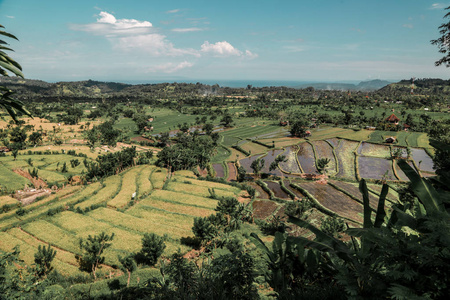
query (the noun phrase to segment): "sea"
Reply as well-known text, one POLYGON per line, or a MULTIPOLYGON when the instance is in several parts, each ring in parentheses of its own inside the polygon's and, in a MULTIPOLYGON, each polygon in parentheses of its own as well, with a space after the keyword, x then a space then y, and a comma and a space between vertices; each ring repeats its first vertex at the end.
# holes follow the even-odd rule
POLYGON ((203 79, 172 79, 174 80, 166 79, 161 80, 133 80, 129 81, 123 80, 117 81, 120 82, 130 84, 145 84, 168 83, 192 83, 194 84, 198 82, 204 84, 209 85, 213 85, 217 84, 221 87, 244 88, 250 85, 253 87, 266 87, 275 86, 296 87, 303 86, 306 84, 318 83, 314 81, 297 81, 275 80, 225 80, 203 79))

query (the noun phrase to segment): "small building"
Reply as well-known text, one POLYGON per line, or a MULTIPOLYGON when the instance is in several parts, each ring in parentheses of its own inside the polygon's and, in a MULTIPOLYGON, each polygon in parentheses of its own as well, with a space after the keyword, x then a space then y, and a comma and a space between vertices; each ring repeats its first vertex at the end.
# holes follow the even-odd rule
POLYGON ((306 131, 305 133, 305 137, 307 137, 311 136, 311 132, 310 131, 306 131))
POLYGON ((408 131, 409 130, 411 126, 407 124, 403 124, 403 129, 404 131, 408 131))
POLYGON ((365 129, 368 130, 376 130, 376 127, 372 126, 366 126, 365 129))
POLYGON ((8 147, 2 146, 4 147, 0 147, 0 153, 10 152, 10 149, 8 147))
POLYGON ((394 143, 396 140, 396 138, 391 136, 391 137, 386 138, 385 141, 387 143, 394 143))
POLYGON ((385 121, 392 124, 398 125, 398 124, 400 120, 395 114, 391 114, 385 121))
POLYGON ((289 121, 280 121, 279 125, 282 126, 288 126, 289 125, 289 121))

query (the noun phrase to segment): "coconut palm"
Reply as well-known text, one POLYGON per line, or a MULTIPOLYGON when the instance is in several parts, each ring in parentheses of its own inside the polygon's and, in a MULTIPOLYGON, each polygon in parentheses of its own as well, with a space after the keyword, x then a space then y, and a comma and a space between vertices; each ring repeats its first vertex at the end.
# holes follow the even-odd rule
MULTIPOLYGON (((24 78, 20 64, 10 57, 5 51, 12 51, 14 50, 6 46, 9 44, 2 38, 5 37, 10 38, 18 40, 15 36, 2 30, 1 29, 5 27, 0 24, 0 75, 3 76, 9 76, 9 72, 17 76, 24 78)), ((17 114, 20 113, 25 114, 31 117, 31 115, 25 108, 22 102, 11 97, 14 93, 13 91, 3 86, 0 86, 0 104, 8 113, 12 117, 15 122, 17 122, 17 114)))

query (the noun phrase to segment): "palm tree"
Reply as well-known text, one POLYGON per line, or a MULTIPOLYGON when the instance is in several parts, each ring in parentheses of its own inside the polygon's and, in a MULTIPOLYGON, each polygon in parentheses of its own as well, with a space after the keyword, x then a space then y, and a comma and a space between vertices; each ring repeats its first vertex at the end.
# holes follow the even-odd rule
MULTIPOLYGON (((3 76, 9 76, 8 71, 19 77, 24 78, 20 64, 11 58, 5 51, 13 51, 13 49, 7 47, 8 43, 1 38, 6 37, 18 40, 15 36, 2 30, 1 29, 5 27, 0 24, 0 75, 3 76)), ((9 114, 16 123, 17 121, 17 115, 19 112, 27 115, 31 117, 31 115, 25 108, 22 102, 18 100, 12 98, 13 91, 3 86, 0 86, 0 104, 9 114)))

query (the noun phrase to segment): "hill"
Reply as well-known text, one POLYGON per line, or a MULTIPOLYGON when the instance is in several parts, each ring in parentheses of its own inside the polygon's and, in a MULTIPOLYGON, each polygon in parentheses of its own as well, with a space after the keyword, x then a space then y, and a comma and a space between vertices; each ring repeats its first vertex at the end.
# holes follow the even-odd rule
POLYGON ((354 91, 375 91, 391 83, 388 81, 382 80, 376 79, 378 80, 363 81, 356 85, 347 83, 320 83, 300 85, 299 88, 312 87, 319 90, 338 90, 345 91, 349 90, 354 91))
MULTIPOLYGON (((446 80, 433 78, 425 78, 421 79, 414 79, 414 93, 417 94, 429 95, 430 94, 442 94, 440 93, 449 94, 450 92, 450 80, 446 80)), ((392 83, 382 88, 381 91, 386 92, 400 92, 405 93, 410 92, 413 84, 413 80, 412 79, 408 80, 402 80, 396 83, 392 83)))

